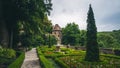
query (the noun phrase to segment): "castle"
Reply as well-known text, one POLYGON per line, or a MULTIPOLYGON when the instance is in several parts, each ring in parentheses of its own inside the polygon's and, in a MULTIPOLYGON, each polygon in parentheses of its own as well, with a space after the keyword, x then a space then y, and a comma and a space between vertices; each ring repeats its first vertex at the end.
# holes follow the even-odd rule
POLYGON ((57 38, 57 43, 60 44, 61 44, 62 35, 62 31, 61 27, 57 24, 54 25, 56 26, 53 26, 52 34, 57 38))

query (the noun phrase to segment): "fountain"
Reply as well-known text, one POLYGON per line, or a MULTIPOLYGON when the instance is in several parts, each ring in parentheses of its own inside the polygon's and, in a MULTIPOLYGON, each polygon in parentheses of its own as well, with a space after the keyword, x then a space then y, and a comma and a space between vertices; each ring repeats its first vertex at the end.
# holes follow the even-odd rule
POLYGON ((61 44, 57 43, 56 48, 56 52, 60 52, 61 50, 60 51, 61 44))

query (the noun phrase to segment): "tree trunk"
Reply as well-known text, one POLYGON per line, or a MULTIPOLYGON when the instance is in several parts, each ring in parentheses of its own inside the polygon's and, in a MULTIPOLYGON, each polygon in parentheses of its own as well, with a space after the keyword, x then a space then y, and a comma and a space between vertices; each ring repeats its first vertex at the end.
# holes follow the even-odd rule
POLYGON ((6 24, 4 20, 3 13, 3 2, 2 1, 4 0, 0 0, 0 45, 2 45, 4 47, 8 47, 9 42, 9 38, 8 29, 6 24))
POLYGON ((13 29, 11 29, 10 36, 10 48, 14 47, 13 46, 13 29))
POLYGON ((5 22, 0 20, 0 42, 3 47, 8 47, 9 41, 9 35, 7 27, 5 22))

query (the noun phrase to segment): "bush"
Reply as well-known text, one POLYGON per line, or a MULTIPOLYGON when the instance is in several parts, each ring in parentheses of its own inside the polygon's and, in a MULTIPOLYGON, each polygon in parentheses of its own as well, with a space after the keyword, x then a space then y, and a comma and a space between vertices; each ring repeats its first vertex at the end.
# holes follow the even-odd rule
POLYGON ((16 51, 12 49, 0 48, 0 57, 9 58, 15 58, 16 56, 16 51))
POLYGON ((6 58, 2 57, 0 57, 0 65, 4 65, 7 66, 8 65, 15 60, 15 58, 13 59, 6 58))
POLYGON ((25 57, 25 53, 23 51, 20 56, 12 63, 7 67, 10 68, 21 68, 21 66, 23 62, 25 57))

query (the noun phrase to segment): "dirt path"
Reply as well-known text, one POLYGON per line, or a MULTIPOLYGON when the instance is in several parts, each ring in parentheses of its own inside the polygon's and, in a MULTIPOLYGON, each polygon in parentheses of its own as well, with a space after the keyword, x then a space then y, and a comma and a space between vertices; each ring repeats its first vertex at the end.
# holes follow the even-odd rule
POLYGON ((25 53, 25 59, 21 67, 22 68, 42 68, 40 66, 39 59, 36 52, 36 48, 33 48, 33 49, 25 53))

